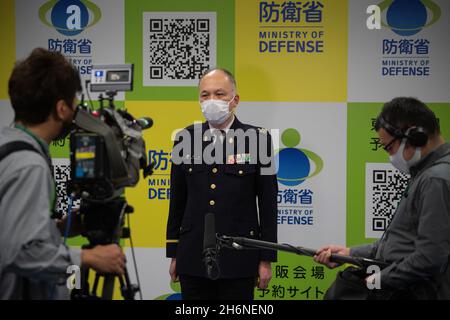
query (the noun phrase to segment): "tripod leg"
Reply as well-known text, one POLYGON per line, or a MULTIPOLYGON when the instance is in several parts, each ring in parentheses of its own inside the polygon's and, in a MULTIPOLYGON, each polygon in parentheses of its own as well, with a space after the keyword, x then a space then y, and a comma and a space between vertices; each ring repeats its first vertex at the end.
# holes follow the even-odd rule
POLYGON ((83 283, 82 290, 82 295, 85 296, 89 296, 89 284, 88 280, 89 276, 89 268, 84 268, 82 271, 82 279, 83 283))
POLYGON ((104 280, 102 294, 102 299, 107 300, 112 300, 114 288, 114 284, 116 275, 108 274, 106 275, 104 275, 104 280))
POLYGON ((95 278, 92 291, 92 295, 96 296, 98 286, 100 277, 100 274, 98 273, 97 272, 95 278))
POLYGON ((71 294, 71 298, 75 300, 86 299, 90 297, 90 292, 88 279, 89 275, 89 268, 82 268, 81 271, 81 289, 73 289, 71 294))
POLYGON ((121 287, 121 293, 125 300, 134 300, 136 291, 138 291, 139 287, 132 285, 130 280, 128 271, 126 267, 125 268, 125 272, 123 276, 124 277, 119 277, 119 279, 121 287))
POLYGON ((132 298, 130 299, 128 292, 128 287, 123 277, 124 276, 118 276, 119 280, 121 293, 125 301, 126 300, 133 300, 132 298))

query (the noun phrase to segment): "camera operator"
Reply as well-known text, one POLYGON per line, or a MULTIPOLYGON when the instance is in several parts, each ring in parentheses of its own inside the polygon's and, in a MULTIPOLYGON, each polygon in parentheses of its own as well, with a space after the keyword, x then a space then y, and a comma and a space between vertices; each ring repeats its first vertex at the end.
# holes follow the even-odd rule
POLYGON ((16 64, 9 80, 9 94, 12 106, 15 112, 15 122, 9 127, 2 128, 0 138, 0 154, 5 153, 0 161, 0 299, 68 299, 69 292, 66 286, 67 269, 71 264, 91 268, 103 273, 123 274, 125 266, 125 257, 119 246, 114 244, 79 250, 69 249, 62 241, 58 225, 64 226, 64 221, 57 222, 51 218, 55 201, 55 187, 50 166, 49 143, 53 140, 64 138, 70 131, 76 108, 76 93, 81 91, 79 72, 60 54, 39 48, 34 50, 28 58, 16 64), (12 151, 4 146, 18 141, 27 143, 31 148, 12 151))

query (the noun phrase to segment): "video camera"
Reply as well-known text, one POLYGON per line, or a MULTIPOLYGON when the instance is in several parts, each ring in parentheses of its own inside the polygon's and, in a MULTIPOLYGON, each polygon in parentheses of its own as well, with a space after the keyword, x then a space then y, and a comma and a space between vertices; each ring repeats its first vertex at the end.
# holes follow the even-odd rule
POLYGON ((154 124, 150 118, 136 119, 126 111, 115 108, 113 100, 118 91, 131 91, 133 86, 133 64, 125 64, 121 65, 93 65, 90 91, 95 92, 105 92, 107 99, 100 95, 100 108, 96 110, 90 110, 85 106, 80 106, 74 120, 77 129, 73 131, 70 137, 71 175, 70 191, 83 198, 104 201, 116 197, 122 193, 124 187, 136 185, 139 180, 139 170, 142 169, 145 177, 151 174, 151 168, 147 163, 145 143, 142 137, 142 130, 149 128, 154 124), (108 100, 110 104, 106 107, 103 106, 104 100, 108 100))
MULTIPOLYGON (((152 173, 152 165, 147 162, 147 155, 142 134, 142 130, 150 128, 154 122, 149 118, 136 119, 125 110, 116 108, 114 104, 114 97, 118 91, 130 91, 133 87, 133 64, 123 64, 119 65, 93 65, 90 89, 86 83, 87 92, 99 92, 99 109, 90 108, 84 102, 84 97, 78 107, 74 120, 75 129, 70 134, 71 181, 68 186, 68 194, 76 198, 81 198, 80 213, 83 226, 85 230, 82 235, 89 240, 89 244, 85 248, 114 243, 118 244, 120 238, 130 238, 130 228, 123 228, 125 214, 131 213, 135 210, 127 203, 124 194, 124 188, 131 186, 135 186, 139 180, 140 170, 142 170, 144 178, 152 173)), ((80 292, 74 290, 71 296, 75 299, 95 298, 100 275, 105 277, 102 299, 111 299, 113 294, 114 280, 115 275, 102 275, 96 274, 93 291, 89 291, 88 276, 89 269, 82 271, 85 284, 80 292)), ((127 270, 125 276, 119 278, 122 294, 125 299, 134 299, 135 292, 139 291, 139 285, 131 285, 127 270)))

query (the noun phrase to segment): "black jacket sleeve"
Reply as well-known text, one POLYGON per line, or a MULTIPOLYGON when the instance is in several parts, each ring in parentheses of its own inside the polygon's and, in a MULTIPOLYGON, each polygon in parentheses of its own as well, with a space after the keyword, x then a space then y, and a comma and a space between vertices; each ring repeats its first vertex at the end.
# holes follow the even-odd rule
MULTIPOLYGON (((278 187, 274 157, 274 153, 271 136, 265 129, 261 129, 259 135, 260 146, 264 143, 268 144, 266 148, 260 148, 259 152, 261 157, 258 162, 258 167, 259 167, 256 186, 259 213, 260 229, 260 239, 264 241, 277 242, 277 199, 278 187)), ((277 261, 277 252, 272 250, 260 250, 260 261, 277 261)))
MULTIPOLYGON (((176 257, 177 248, 179 239, 180 228, 185 209, 187 196, 187 191, 185 177, 181 164, 174 164, 172 161, 171 168, 171 176, 170 199, 169 211, 166 235, 166 257, 176 257)), ((174 146, 178 143, 176 142, 174 146)))

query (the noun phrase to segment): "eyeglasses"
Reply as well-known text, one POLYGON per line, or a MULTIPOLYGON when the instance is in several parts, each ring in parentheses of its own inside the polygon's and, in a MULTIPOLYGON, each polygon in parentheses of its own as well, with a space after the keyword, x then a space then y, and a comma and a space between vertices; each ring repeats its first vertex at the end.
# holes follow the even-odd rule
POLYGON ((395 136, 387 145, 383 146, 383 149, 387 152, 389 152, 393 144, 396 140, 398 140, 397 136, 396 138, 395 136))

